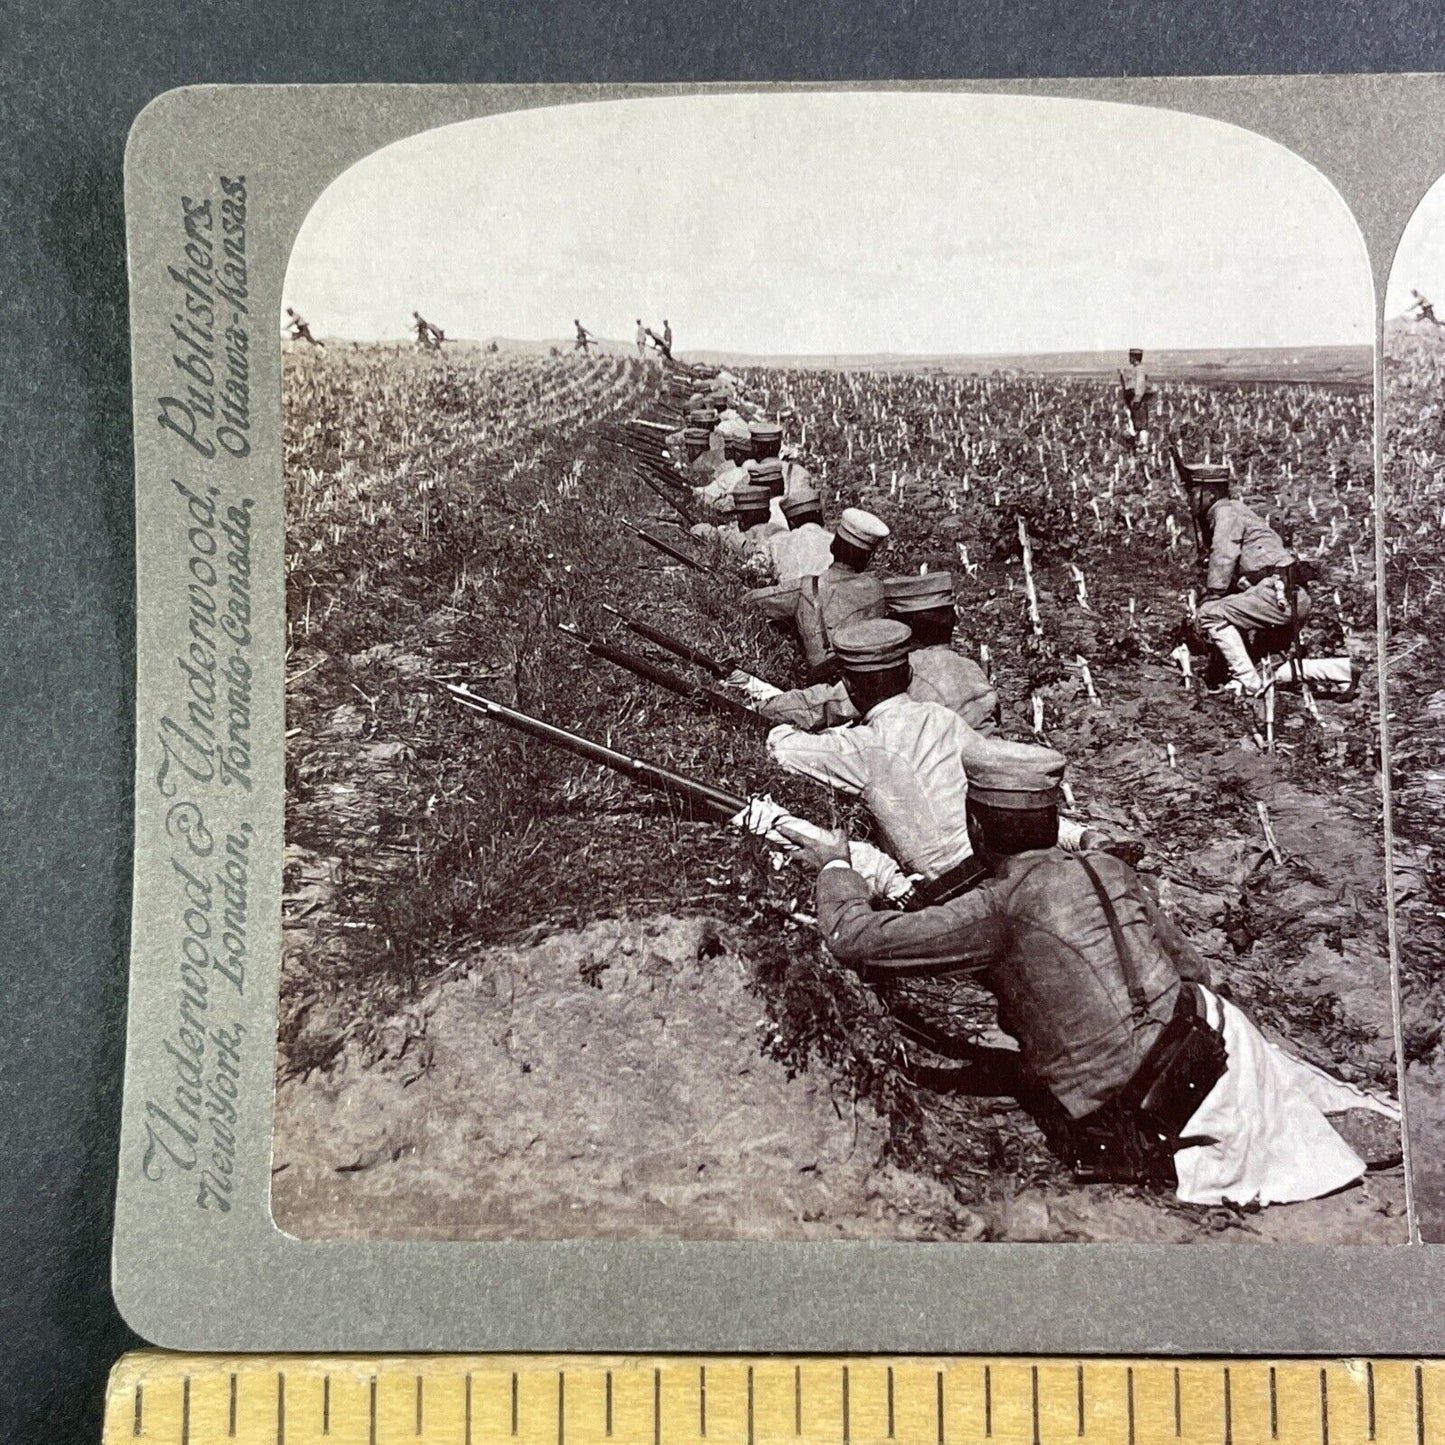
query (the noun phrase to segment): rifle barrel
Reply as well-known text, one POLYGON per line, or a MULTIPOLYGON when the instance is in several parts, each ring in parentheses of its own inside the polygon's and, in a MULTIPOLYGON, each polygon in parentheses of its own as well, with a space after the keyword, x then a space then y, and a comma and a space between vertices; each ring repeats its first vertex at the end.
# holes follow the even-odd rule
POLYGON ((670 670, 604 640, 592 638, 563 624, 559 629, 582 645, 588 652, 688 700, 708 705, 738 721, 757 727, 767 726, 766 720, 757 712, 740 701, 723 693, 694 684, 670 670))
POLYGON ((604 609, 616 616, 633 632, 676 656, 692 663, 718 679, 726 678, 734 669, 734 663, 730 660, 718 659, 682 640, 674 637, 651 624, 629 616, 609 604, 603 604, 604 609))
POLYGON ((622 525, 636 536, 647 542, 659 551, 679 562, 705 574, 711 574, 714 570, 647 531, 624 519, 618 518, 622 525))
POLYGON ((729 821, 748 807, 747 800, 683 775, 630 756, 499 704, 460 685, 446 684, 447 693, 460 705, 582 758, 626 775, 643 786, 682 799, 693 809, 717 821, 729 821))

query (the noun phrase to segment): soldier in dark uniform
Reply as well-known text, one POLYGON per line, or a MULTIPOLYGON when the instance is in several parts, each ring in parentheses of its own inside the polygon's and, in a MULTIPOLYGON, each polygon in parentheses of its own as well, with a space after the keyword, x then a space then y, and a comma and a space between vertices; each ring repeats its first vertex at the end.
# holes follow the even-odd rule
POLYGON ((591 345, 596 344, 591 332, 584 328, 578 319, 574 319, 574 325, 576 336, 573 350, 582 349, 588 355, 591 345))
POLYGON ((1439 327, 1445 325, 1436 315, 1432 303, 1418 290, 1412 289, 1412 295, 1415 299, 1412 309, 1412 313, 1415 319, 1426 320, 1439 327))
POLYGON ((288 306, 286 312, 288 318, 287 331, 290 340, 303 340, 311 345, 324 349, 324 342, 319 341, 312 335, 308 323, 292 308, 288 306))
POLYGON ((1400 1117, 1393 1103, 1331 1078, 1267 1040, 1239 1009, 1212 991, 1207 963, 1158 908, 1127 863, 1103 854, 1067 855, 1057 847, 1062 756, 1017 745, 1015 753, 972 765, 966 805, 970 851, 987 876, 973 887, 911 912, 873 909, 867 883, 850 869, 846 833, 799 844, 818 871, 816 909, 819 930, 832 953, 869 980, 885 984, 912 976, 972 980, 997 999, 999 1026, 1018 1042, 1017 1054, 999 1050, 995 1085, 975 1085, 975 1092, 1012 1092, 1025 1101, 1052 1146, 1081 1180, 1141 1184, 1173 1189, 1186 1203, 1260 1205, 1322 1197, 1400 1159, 1395 1142, 1377 1143, 1374 1157, 1349 1145, 1357 1125, 1400 1117))

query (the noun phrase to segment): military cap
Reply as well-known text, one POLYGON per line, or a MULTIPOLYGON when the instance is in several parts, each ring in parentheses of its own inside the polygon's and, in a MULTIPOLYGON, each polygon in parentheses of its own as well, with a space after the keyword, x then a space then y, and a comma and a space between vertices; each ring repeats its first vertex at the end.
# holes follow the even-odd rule
POLYGON ((776 458, 763 458, 746 463, 756 483, 767 487, 773 495, 782 495, 784 488, 784 480, 782 462, 776 458))
POLYGON ((743 485, 734 488, 731 494, 734 510, 738 513, 759 513, 765 518, 769 513, 771 494, 766 487, 743 485))
POLYGON ((1144 353, 1142 348, 1131 348, 1129 352, 1129 357, 1131 361, 1141 361, 1143 357, 1144 353))
POLYGON ((1026 811, 1058 806, 1066 761, 1063 755, 1050 748, 1027 744, 1007 743, 993 746, 976 759, 967 761, 968 796, 971 801, 1004 810, 1026 811))
POLYGON ((783 499, 780 505, 783 515, 791 522, 796 518, 811 512, 816 513, 821 519, 822 513, 822 499, 817 493, 810 490, 803 490, 783 499))
POLYGON ((890 613, 911 613, 932 611, 950 608, 954 605, 955 591, 952 575, 945 570, 918 575, 908 574, 883 579, 883 588, 886 607, 890 613))
POLYGON ((749 423, 750 429, 756 438, 767 440, 773 439, 781 436, 782 430, 780 423, 767 417, 761 417, 753 420, 749 423))
POLYGON ((1229 465, 1221 463, 1180 463, 1187 486, 1199 488, 1227 488, 1232 480, 1229 465))
POLYGON ((841 540, 870 552, 889 536, 889 528, 877 517, 863 510, 849 507, 841 513, 835 535, 841 540))
POLYGON ((903 623, 886 619, 869 619, 840 627, 832 636, 833 649, 842 668, 847 672, 860 673, 883 671, 906 663, 912 636, 910 629, 903 623))

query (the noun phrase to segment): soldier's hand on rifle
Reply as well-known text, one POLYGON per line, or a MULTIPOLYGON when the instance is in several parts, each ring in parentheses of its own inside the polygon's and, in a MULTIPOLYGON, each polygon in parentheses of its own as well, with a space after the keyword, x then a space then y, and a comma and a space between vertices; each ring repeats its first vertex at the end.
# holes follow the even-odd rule
POLYGON ((743 692, 751 704, 759 705, 779 695, 781 690, 770 684, 741 669, 736 669, 723 680, 725 686, 743 692))
POLYGON ((839 862, 852 867, 852 860, 848 835, 846 829, 807 831, 795 830, 783 823, 776 830, 797 847, 799 859, 819 871, 830 862, 839 862))

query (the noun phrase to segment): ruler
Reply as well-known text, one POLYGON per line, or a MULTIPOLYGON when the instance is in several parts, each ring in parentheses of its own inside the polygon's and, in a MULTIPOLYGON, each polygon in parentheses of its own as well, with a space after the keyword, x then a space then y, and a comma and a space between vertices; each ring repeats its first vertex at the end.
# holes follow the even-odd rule
POLYGON ((1037 1445, 1086 1441, 1104 1445, 1250 1445, 1281 1441, 1285 1445, 1445 1445, 1445 1360, 1204 1360, 939 1357, 459 1356, 220 1356, 145 1351, 124 1356, 111 1373, 106 1406, 104 1445, 468 1445, 859 1445, 1037 1445))

